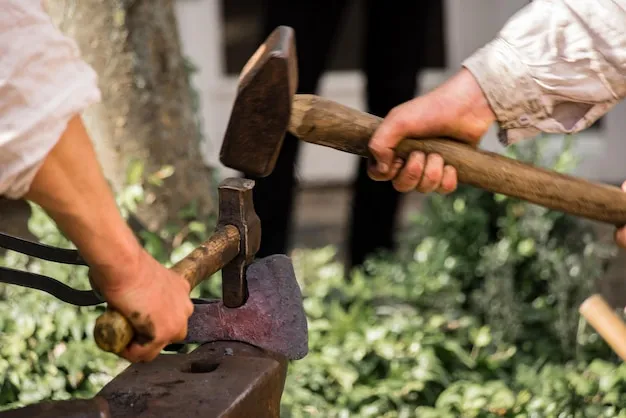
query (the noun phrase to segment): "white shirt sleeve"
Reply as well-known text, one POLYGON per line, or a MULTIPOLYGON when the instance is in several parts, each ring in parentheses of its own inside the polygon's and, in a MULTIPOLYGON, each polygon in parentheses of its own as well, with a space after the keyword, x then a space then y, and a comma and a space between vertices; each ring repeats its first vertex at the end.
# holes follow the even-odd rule
POLYGON ((500 128, 500 141, 506 145, 534 136, 541 132, 556 133, 573 133, 587 128, 626 96, 626 0, 535 0, 511 18, 495 39, 466 60, 463 64, 476 78, 497 117, 500 128))
POLYGON ((100 92, 97 85, 97 77, 93 69, 81 59, 76 43, 58 31, 45 11, 41 0, 0 0, 0 195, 10 198, 20 198, 27 192, 37 171, 64 131, 69 120, 89 105, 100 100, 100 92))

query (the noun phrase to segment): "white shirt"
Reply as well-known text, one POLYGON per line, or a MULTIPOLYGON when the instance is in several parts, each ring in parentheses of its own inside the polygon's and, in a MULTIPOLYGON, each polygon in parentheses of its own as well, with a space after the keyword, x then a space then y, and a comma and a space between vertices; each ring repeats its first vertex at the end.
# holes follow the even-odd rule
POLYGON ((91 104, 100 100, 96 72, 80 58, 77 44, 57 30, 44 10, 42 0, 0 0, 0 195, 10 198, 19 198, 26 193, 38 169, 65 129, 68 121, 91 104))
POLYGON ((560 133, 573 133, 587 128, 626 96, 626 0, 535 0, 517 13, 507 22, 496 38, 465 61, 464 65, 477 79, 497 117, 501 129, 500 140, 506 145, 534 136, 541 132, 560 133))

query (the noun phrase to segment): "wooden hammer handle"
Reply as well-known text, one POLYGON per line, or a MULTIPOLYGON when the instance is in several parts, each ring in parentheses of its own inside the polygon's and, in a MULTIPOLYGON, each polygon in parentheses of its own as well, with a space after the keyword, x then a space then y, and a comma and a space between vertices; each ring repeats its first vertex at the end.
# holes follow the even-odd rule
POLYGON ((626 325, 602 297, 603 296, 597 294, 589 297, 580 306, 579 311, 586 320, 607 343, 623 361, 626 361, 626 325))
MULTIPOLYGON (((555 210, 619 226, 626 224, 626 194, 617 187, 595 183, 517 161, 495 153, 475 149, 469 145, 448 139, 405 139, 396 148, 397 155, 406 159, 412 151, 440 154, 446 163, 456 168, 459 182, 481 188, 488 191, 522 199, 555 210)), ((380 118, 314 95, 296 95, 292 105, 292 114, 288 130, 302 140, 364 157, 371 157, 368 147, 369 140, 381 122, 380 118)))
MULTIPOLYGON (((238 228, 229 224, 217 229, 212 236, 170 269, 181 275, 190 285, 190 289, 195 288, 201 281, 217 272, 238 255, 240 250, 240 236, 238 228)), ((94 337, 97 344, 102 350, 118 354, 122 352, 134 338, 134 329, 129 320, 120 313, 108 306, 107 309, 96 321, 94 329, 94 337)))

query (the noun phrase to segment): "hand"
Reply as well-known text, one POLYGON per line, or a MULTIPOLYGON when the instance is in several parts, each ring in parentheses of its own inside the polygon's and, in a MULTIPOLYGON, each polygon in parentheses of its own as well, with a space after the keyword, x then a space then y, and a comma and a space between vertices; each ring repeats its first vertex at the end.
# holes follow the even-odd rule
POLYGON ((132 362, 152 361, 167 344, 184 339, 187 333, 187 321, 194 309, 189 297, 190 287, 189 283, 177 274, 161 265, 140 247, 138 247, 138 255, 134 263, 112 267, 92 267, 90 271, 91 280, 110 306, 116 309, 130 321, 136 333, 136 339, 119 355, 132 362))
MULTIPOLYGON (((626 226, 620 228, 617 228, 615 231, 614 239, 617 245, 622 248, 626 249, 626 226)), ((621 185, 621 189, 626 192, 626 182, 625 182, 621 185)))
POLYGON ((440 137, 449 137, 476 146, 489 127, 496 119, 478 84, 468 70, 463 69, 440 87, 427 94, 395 107, 386 117, 373 135, 369 145, 370 150, 376 161, 370 165, 369 176, 376 181, 392 181, 394 188, 402 193, 416 189, 422 193, 437 192, 445 194, 454 191, 457 186, 457 174, 455 168, 445 164, 442 157, 437 154, 424 155, 420 152, 413 152, 406 161, 395 157, 394 149, 402 139, 409 137, 416 138, 431 136, 440 137))

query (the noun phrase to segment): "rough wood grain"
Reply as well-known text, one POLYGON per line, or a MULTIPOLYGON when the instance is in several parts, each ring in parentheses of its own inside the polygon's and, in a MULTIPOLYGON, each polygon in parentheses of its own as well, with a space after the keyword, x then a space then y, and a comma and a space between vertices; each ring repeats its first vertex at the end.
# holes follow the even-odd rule
MULTIPOLYGON (((450 139, 425 139, 404 139, 396 149, 398 155, 404 159, 413 151, 441 154, 446 163, 456 168, 459 182, 493 192, 517 198, 555 210, 586 218, 619 226, 626 224, 626 194, 616 187, 589 181, 520 162, 495 153, 476 149, 450 139)), ((381 122, 380 118, 314 95, 295 95, 289 131, 304 141, 365 157, 371 157, 368 147, 369 140, 381 122)))
MULTIPOLYGON (((171 268, 189 282, 191 289, 195 288, 202 280, 211 276, 222 268, 239 253, 240 237, 238 229, 230 224, 217 229, 210 239, 198 247, 171 268)), ((96 321, 94 329, 94 336, 96 343, 102 350, 118 354, 122 352, 135 337, 134 329, 129 320, 117 311, 109 307, 96 321)))
POLYGON ((240 237, 239 230, 234 225, 227 225, 217 229, 211 238, 195 249, 188 255, 172 267, 171 269, 184 277, 189 283, 191 289, 195 288, 201 281, 217 272, 238 255, 240 251, 240 237))

